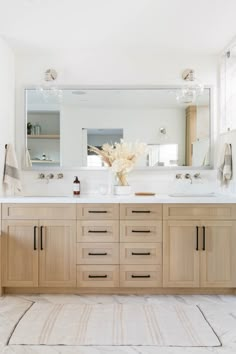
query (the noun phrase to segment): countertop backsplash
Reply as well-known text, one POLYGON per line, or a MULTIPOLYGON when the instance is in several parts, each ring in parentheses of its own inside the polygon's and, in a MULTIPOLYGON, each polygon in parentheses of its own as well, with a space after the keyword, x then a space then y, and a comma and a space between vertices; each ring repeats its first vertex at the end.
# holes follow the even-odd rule
MULTIPOLYGON (((106 170, 62 170, 60 171, 51 170, 45 171, 22 171, 21 175, 23 188, 21 195, 53 195, 57 196, 72 195, 73 184, 74 176, 78 176, 81 183, 81 192, 84 194, 100 194, 104 187, 108 194, 111 193, 111 190, 113 183, 110 171, 106 170), (37 177, 42 172, 46 176, 51 173, 54 173, 54 178, 48 181, 45 179, 42 180, 37 177), (63 173, 63 178, 58 180, 57 176, 59 172, 63 173)), ((133 170, 128 176, 128 181, 132 188, 132 192, 154 192, 158 194, 183 193, 183 192, 192 193, 201 193, 220 192, 219 185, 216 179, 216 170, 203 170, 199 171, 193 170, 159 171, 151 171, 133 170), (186 178, 176 179, 176 174, 180 173, 183 177, 187 173, 193 175, 200 171, 201 179, 193 179, 192 185, 186 178)))

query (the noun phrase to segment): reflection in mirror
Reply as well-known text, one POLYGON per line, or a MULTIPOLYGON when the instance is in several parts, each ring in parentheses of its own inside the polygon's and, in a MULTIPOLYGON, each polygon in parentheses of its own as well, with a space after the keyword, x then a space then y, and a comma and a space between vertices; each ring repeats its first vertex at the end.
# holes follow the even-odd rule
POLYGON ((211 93, 209 88, 205 88, 203 94, 199 96, 196 102, 180 103, 175 99, 180 88, 114 89, 102 89, 63 89, 60 96, 50 95, 35 89, 26 89, 27 145, 34 168, 41 168, 42 164, 61 166, 70 168, 83 166, 96 167, 102 166, 100 161, 88 152, 87 145, 101 146, 103 143, 119 141, 121 137, 128 142, 138 141, 147 143, 151 149, 147 157, 141 160, 138 167, 175 166, 191 166, 202 167, 210 165, 210 97, 211 93))
POLYGON ((178 166, 178 145, 176 144, 162 144, 157 145, 149 145, 148 148, 147 162, 147 166, 152 167, 166 166, 167 167, 174 166, 178 166))
POLYGON ((84 142, 83 146, 87 147, 87 149, 85 149, 85 156, 86 166, 91 167, 101 167, 105 166, 105 165, 100 156, 89 150, 89 146, 94 146, 100 149, 101 148, 103 144, 108 143, 112 145, 117 142, 120 142, 121 139, 123 139, 123 129, 89 129, 83 128, 83 138, 84 142))

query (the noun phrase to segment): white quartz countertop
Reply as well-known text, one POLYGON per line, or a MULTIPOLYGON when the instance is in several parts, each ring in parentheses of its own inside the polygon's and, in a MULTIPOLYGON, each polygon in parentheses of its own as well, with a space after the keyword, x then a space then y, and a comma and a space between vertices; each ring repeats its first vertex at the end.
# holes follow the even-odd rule
POLYGON ((202 195, 198 196, 194 195, 180 196, 173 196, 161 194, 158 194, 154 196, 138 196, 132 195, 128 196, 124 196, 89 194, 85 195, 85 194, 78 197, 68 196, 26 196, 4 197, 0 197, 0 203, 66 203, 70 204, 91 203, 155 203, 166 204, 175 203, 205 204, 226 203, 236 203, 236 194, 234 195, 215 194, 212 196, 206 196, 202 195))

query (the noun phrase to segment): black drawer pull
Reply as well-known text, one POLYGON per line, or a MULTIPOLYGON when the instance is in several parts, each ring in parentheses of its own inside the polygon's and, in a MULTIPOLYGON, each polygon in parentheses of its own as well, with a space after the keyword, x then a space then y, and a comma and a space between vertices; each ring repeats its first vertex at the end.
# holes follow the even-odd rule
POLYGON ((200 250, 199 249, 198 245, 199 239, 198 241, 199 235, 199 228, 200 227, 196 226, 196 251, 200 250))
POLYGON ((88 255, 91 256, 105 256, 108 254, 106 252, 102 253, 90 253, 89 251, 88 255))
POLYGON ((43 226, 40 226, 40 249, 43 250, 43 226))
POLYGON ((206 229, 204 225, 203 227, 203 246, 202 250, 205 251, 206 250, 206 246, 205 248, 206 244, 206 229))
POLYGON ((149 278, 152 276, 148 275, 131 275, 131 278, 149 278))
POLYGON ((149 233, 152 231, 148 230, 132 230, 132 233, 149 233))
POLYGON ((151 211, 149 210, 143 210, 145 211, 139 210, 132 210, 132 213, 151 213, 151 211))
POLYGON ((88 278, 107 278, 107 275, 89 275, 88 278))
POLYGON ((109 231, 105 230, 90 230, 87 232, 92 233, 106 233, 109 231))
POLYGON ((130 254, 135 255, 141 255, 148 256, 152 254, 149 252, 133 252, 130 254))
POLYGON ((35 242, 37 242, 36 238, 37 226, 34 226, 34 250, 37 250, 37 243, 35 242))
POLYGON ((101 210, 90 210, 87 212, 92 213, 106 213, 109 211, 101 210))

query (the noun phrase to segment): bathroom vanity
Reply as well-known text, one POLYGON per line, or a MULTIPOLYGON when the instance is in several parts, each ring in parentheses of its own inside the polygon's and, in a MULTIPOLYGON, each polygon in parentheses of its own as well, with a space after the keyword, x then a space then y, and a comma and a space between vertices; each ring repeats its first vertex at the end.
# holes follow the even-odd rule
POLYGON ((223 197, 203 198, 138 197, 98 197, 59 198, 1 198, 1 267, 1 290, 6 293, 164 293, 234 293, 236 286, 236 199, 223 197))

